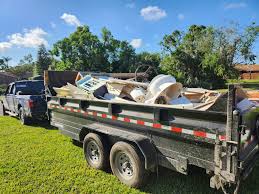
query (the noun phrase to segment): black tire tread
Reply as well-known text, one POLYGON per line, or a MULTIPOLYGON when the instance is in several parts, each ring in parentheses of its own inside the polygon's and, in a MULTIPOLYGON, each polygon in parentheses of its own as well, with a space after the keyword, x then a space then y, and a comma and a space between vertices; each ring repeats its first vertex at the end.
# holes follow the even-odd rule
POLYGON ((144 164, 144 160, 143 156, 139 153, 136 147, 128 143, 121 141, 116 143, 115 143, 111 149, 110 154, 110 163, 113 174, 118 177, 119 180, 125 184, 131 187, 138 188, 144 185, 148 177, 149 173, 145 168, 144 164), (130 154, 136 164, 136 168, 137 174, 135 177, 130 180, 126 180, 122 178, 116 168, 116 165, 114 164, 115 160, 114 162, 115 155, 117 151, 123 151, 127 153, 128 154, 130 154))
POLYGON ((85 158, 88 164, 92 167, 99 170, 106 170, 109 165, 108 150, 108 145, 105 139, 101 136, 97 134, 93 133, 88 133, 85 137, 83 143, 83 147, 85 158), (99 165, 95 165, 91 163, 91 162, 86 159, 88 159, 86 155, 87 153, 86 148, 87 150, 86 146, 89 140, 94 140, 96 142, 100 149, 100 151, 102 155, 102 160, 99 165))

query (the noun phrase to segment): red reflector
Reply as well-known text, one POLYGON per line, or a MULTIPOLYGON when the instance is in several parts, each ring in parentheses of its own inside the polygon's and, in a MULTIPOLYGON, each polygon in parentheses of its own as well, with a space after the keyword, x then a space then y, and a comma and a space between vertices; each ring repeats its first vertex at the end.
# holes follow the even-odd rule
POLYGON ((153 127, 156 128, 161 128, 161 124, 157 123, 153 123, 153 127))
POLYGON ((28 100, 28 106, 29 108, 33 108, 34 107, 34 103, 33 100, 28 100))
POLYGON ((137 124, 140 125, 144 125, 144 121, 140 120, 137 120, 137 124))
POLYGON ((182 133, 182 128, 175 127, 171 127, 171 131, 178 133, 182 133))
POLYGON ((126 117, 124 119, 125 122, 130 122, 130 119, 126 117))
POLYGON ((206 137, 206 132, 200 131, 194 131, 194 135, 198 137, 206 137))
POLYGON ((102 118, 106 118, 108 116, 106 114, 102 114, 102 118))
POLYGON ((112 116, 112 120, 117 120, 117 117, 113 115, 112 116))

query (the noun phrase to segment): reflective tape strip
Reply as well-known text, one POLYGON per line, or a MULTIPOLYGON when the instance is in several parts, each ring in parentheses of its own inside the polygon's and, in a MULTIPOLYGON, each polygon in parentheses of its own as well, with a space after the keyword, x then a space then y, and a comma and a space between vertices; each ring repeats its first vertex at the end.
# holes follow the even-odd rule
MULTIPOLYGON (((135 124, 150 127, 160 129, 162 129, 174 132, 174 133, 185 134, 201 138, 206 138, 214 140, 216 140, 216 134, 209 133, 196 129, 194 130, 177 127, 173 126, 163 125, 159 123, 146 122, 146 121, 141 120, 137 120, 127 117, 118 117, 114 115, 109 115, 105 113, 98 113, 95 111, 82 111, 84 110, 68 107, 64 107, 57 105, 48 104, 49 109, 50 108, 54 108, 61 109, 67 111, 73 112, 80 113, 86 116, 90 115, 93 116, 108 119, 121 121, 123 122, 135 124)), ((219 139, 222 141, 226 140, 226 136, 220 134, 219 139)))

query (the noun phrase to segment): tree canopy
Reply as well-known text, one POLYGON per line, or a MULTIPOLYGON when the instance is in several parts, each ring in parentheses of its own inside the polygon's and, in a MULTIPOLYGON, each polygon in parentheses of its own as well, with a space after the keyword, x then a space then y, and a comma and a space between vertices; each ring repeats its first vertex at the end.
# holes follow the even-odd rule
POLYGON ((9 57, 4 57, 0 58, 0 70, 5 70, 9 68, 9 61, 12 59, 9 57))
POLYGON ((244 62, 253 63, 255 59, 255 56, 252 52, 252 46, 257 37, 259 32, 259 28, 253 24, 253 25, 247 27, 244 32, 239 32, 234 28, 216 28, 199 25, 194 25, 190 26, 187 32, 183 32, 176 30, 169 35, 165 35, 161 43, 163 51, 163 59, 161 63, 161 69, 165 72, 175 76, 180 81, 186 85, 195 87, 199 86, 209 88, 222 87, 226 79, 233 78, 237 76, 234 66, 238 63, 244 62))
POLYGON ((252 64, 256 61, 256 56, 253 52, 253 47, 259 35, 259 27, 254 23, 244 28, 233 25, 226 27, 216 28, 211 26, 195 25, 190 26, 186 31, 175 30, 170 34, 165 35, 161 43, 162 51, 157 53, 143 52, 137 53, 127 40, 117 40, 107 28, 102 28, 100 35, 98 36, 92 33, 88 26, 79 26, 76 30, 67 37, 55 43, 51 49, 51 51, 47 51, 43 44, 38 48, 37 59, 35 62, 30 54, 21 59, 19 65, 15 67, 9 67, 8 63, 11 58, 5 57, 0 58, 0 70, 4 70, 9 71, 17 75, 22 75, 25 71, 30 72, 35 66, 35 75, 38 74, 42 75, 44 70, 48 69, 59 70, 94 71, 95 72, 134 72, 139 65, 151 65, 161 72, 175 76, 177 80, 187 86, 195 87, 216 88, 223 87, 227 79, 237 78, 238 74, 234 68, 236 64, 252 64))
POLYGON ((36 63, 35 68, 35 73, 33 74, 38 75, 43 75, 44 71, 44 70, 48 70, 48 69, 52 62, 50 54, 46 49, 44 45, 42 45, 44 44, 40 45, 38 50, 36 63))
POLYGON ((101 34, 101 38, 98 38, 98 36, 92 34, 88 26, 79 26, 76 31, 69 36, 69 37, 59 41, 54 45, 51 52, 58 60, 56 63, 56 69, 63 70, 95 71, 118 72, 127 72, 133 68, 132 65, 134 66, 135 54, 135 50, 128 42, 115 39, 111 33, 107 28, 103 28, 101 34))

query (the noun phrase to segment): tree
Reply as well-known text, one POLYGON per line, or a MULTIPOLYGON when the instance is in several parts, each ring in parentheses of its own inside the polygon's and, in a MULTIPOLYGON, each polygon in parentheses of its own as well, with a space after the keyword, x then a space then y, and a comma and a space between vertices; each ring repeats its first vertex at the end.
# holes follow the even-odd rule
POLYGON ((97 36, 93 35, 90 31, 88 26, 79 26, 76 31, 69 36, 69 37, 55 43, 52 50, 52 54, 60 59, 60 62, 58 63, 56 68, 60 70, 68 70, 89 71, 99 71, 106 68, 107 61, 105 57, 104 58, 105 49, 103 48, 101 43, 97 36))
POLYGON ((15 75, 19 78, 24 78, 24 77, 28 78, 27 77, 32 75, 35 64, 34 65, 33 59, 31 54, 27 54, 29 55, 26 55, 22 58, 17 66, 10 67, 5 71, 7 71, 13 74, 14 75, 15 75))
POLYGON ((140 65, 148 65, 152 66, 158 70, 160 68, 159 66, 161 61, 161 57, 159 53, 152 53, 146 52, 142 52, 136 55, 136 63, 140 65))
POLYGON ((18 65, 31 64, 33 64, 33 58, 31 54, 27 54, 29 55, 25 55, 20 61, 18 65))
POLYGON ((44 45, 42 45, 44 44, 40 45, 38 50, 37 57, 35 72, 38 75, 43 75, 44 71, 44 70, 48 70, 48 68, 51 64, 51 57, 49 53, 46 49, 44 45))
POLYGON ((163 59, 161 65, 163 71, 174 76, 180 81, 188 86, 196 87, 199 86, 209 88, 213 88, 222 87, 227 79, 232 78, 236 78, 237 75, 234 66, 241 61, 253 61, 254 59, 251 48, 258 34, 258 27, 254 25, 249 27, 242 33, 238 32, 235 28, 220 28, 216 29, 211 27, 192 25, 186 33, 177 30, 169 35, 165 35, 161 43, 163 50, 163 59))
POLYGON ((59 59, 55 61, 55 65, 56 69, 61 70, 93 71, 100 72, 128 72, 134 70, 135 62, 135 51, 133 47, 126 41, 120 41, 114 38, 111 32, 106 28, 102 28, 100 40, 96 35, 94 35, 91 33, 88 26, 79 26, 77 30, 68 37, 55 43, 53 48, 51 52, 54 58, 59 59))
POLYGON ((5 70, 9 68, 9 61, 12 59, 9 57, 4 57, 0 58, 0 70, 5 70))

